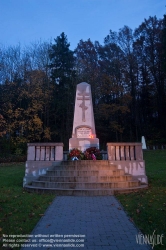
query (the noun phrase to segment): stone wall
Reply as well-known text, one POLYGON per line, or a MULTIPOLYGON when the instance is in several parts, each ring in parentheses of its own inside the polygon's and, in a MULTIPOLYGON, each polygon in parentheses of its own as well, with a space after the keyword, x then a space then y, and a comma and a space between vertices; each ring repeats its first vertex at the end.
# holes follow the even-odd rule
POLYGON ((30 183, 34 180, 38 178, 39 175, 42 175, 46 173, 46 171, 53 168, 52 165, 54 162, 54 166, 63 160, 63 143, 28 143, 27 146, 27 159, 25 167, 25 176, 23 179, 23 186, 30 183))
POLYGON ((112 164, 114 164, 118 165, 118 168, 124 170, 126 174, 131 174, 131 175, 136 177, 137 178, 142 182, 140 183, 145 183, 147 184, 148 182, 145 170, 145 163, 143 159, 142 143, 107 143, 107 147, 108 159, 112 164))

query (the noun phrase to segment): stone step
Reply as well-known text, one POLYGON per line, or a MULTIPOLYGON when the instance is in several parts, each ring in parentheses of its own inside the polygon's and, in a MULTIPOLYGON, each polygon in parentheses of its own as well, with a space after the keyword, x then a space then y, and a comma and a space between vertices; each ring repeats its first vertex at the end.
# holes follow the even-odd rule
POLYGON ((129 181, 133 180, 133 177, 130 175, 124 174, 126 175, 112 176, 79 176, 60 176, 45 176, 47 175, 41 176, 39 177, 39 181, 56 182, 110 182, 125 181, 129 181))
POLYGON ((61 165, 55 166, 54 165, 53 170, 70 170, 74 171, 77 170, 92 171, 92 170, 94 171, 99 170, 97 171, 104 170, 116 170, 118 169, 117 165, 84 165, 80 164, 76 165, 77 164, 73 165, 61 165))
POLYGON ((120 169, 116 169, 118 170, 89 170, 90 171, 86 170, 73 170, 75 171, 71 170, 48 170, 46 174, 46 176, 69 176, 73 177, 78 176, 104 176, 102 175, 109 176, 115 176, 124 175, 124 170, 120 169))
POLYGON ((135 187, 139 186, 140 185, 139 181, 130 181, 122 182, 124 181, 118 182, 106 182, 98 183, 80 182, 79 183, 73 182, 53 182, 37 181, 33 181, 32 184, 32 186, 38 187, 49 188, 68 189, 101 189, 118 188, 135 187))
MULTIPOLYGON (((63 161, 61 162, 61 166, 64 165, 70 166, 68 165, 74 166, 79 165, 86 166, 90 166, 90 165, 94 166, 98 166, 103 165, 101 166, 106 166, 115 165, 113 164, 109 164, 111 163, 107 160, 95 160, 97 161, 89 160, 80 160, 76 161, 63 161)), ((54 163, 53 164, 54 166, 54 163)))
POLYGON ((118 169, 118 166, 110 163, 109 161, 105 161, 63 161, 60 165, 56 165, 57 163, 53 163, 53 169, 47 171, 45 175, 41 175, 37 180, 33 181, 31 185, 28 185, 24 188, 30 192, 47 193, 54 193, 57 195, 63 195, 86 196, 113 195, 120 193, 126 193, 140 190, 141 188, 145 188, 148 186, 142 186, 138 180, 131 175, 125 173, 123 169, 118 169))
POLYGON ((141 191, 143 189, 147 189, 148 187, 148 185, 143 185, 136 187, 125 188, 99 189, 88 189, 84 190, 76 189, 59 189, 43 188, 27 185, 23 188, 29 192, 42 193, 54 193, 55 195, 70 196, 100 196, 113 195, 121 193, 128 193, 141 191))

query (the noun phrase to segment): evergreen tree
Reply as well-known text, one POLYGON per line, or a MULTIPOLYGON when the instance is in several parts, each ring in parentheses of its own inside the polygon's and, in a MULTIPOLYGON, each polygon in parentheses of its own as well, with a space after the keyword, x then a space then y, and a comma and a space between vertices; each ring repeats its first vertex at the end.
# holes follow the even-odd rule
POLYGON ((67 36, 63 33, 55 39, 55 44, 53 44, 50 53, 50 60, 51 78, 54 91, 54 99, 53 106, 51 112, 53 116, 52 119, 52 131, 56 131, 53 138, 59 141, 64 142, 66 147, 68 148, 68 140, 71 136, 72 130, 73 115, 74 107, 75 81, 74 59, 73 51, 69 50, 70 44, 68 43, 67 36))

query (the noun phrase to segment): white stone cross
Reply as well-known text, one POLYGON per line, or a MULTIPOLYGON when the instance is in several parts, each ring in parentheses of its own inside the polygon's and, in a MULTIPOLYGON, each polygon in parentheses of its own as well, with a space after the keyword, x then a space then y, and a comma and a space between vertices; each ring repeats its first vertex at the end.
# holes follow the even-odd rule
POLYGON ((77 94, 81 97, 77 97, 77 100, 82 100, 82 103, 78 106, 82 108, 82 121, 85 122, 86 121, 85 116, 85 110, 89 109, 88 108, 85 104, 86 99, 87 100, 90 100, 90 94, 85 91, 83 91, 80 93, 77 94))

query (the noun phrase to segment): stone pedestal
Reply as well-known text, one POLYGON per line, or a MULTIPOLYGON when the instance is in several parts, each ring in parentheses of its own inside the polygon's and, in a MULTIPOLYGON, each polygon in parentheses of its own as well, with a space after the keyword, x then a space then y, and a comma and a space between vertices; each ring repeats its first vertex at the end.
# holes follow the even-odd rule
POLYGON ((69 150, 74 148, 78 148, 80 150, 84 152, 87 148, 92 147, 100 148, 99 147, 99 139, 97 138, 92 139, 86 138, 85 139, 81 138, 82 139, 76 138, 70 138, 69 141, 69 150))
POLYGON ((91 92, 91 88, 89 84, 84 82, 81 83, 77 85, 75 103, 74 117, 73 124, 72 138, 69 139, 69 150, 74 149, 72 148, 77 148, 83 151, 90 147, 95 147, 99 148, 99 140, 96 136, 95 126, 94 119, 93 108, 91 92))

